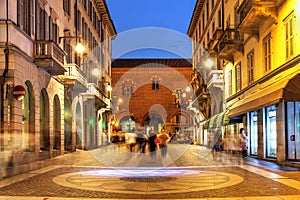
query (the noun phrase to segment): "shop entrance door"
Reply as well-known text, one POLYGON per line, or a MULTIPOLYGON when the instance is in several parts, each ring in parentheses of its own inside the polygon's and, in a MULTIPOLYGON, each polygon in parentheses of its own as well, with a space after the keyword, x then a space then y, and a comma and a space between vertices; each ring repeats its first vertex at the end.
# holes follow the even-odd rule
POLYGON ((300 102, 288 102, 287 105, 287 131, 287 139, 286 137, 287 143, 287 148, 288 152, 287 157, 288 160, 300 161, 300 102))

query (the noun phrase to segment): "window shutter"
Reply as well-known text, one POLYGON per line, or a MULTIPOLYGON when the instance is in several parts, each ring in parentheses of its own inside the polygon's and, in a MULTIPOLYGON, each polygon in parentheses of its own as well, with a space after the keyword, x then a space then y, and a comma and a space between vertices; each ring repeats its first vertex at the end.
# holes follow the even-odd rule
POLYGON ((50 15, 49 20, 49 34, 50 40, 54 41, 53 40, 53 25, 52 18, 50 15))
POLYGON ((18 17, 17 22, 21 29, 24 29, 24 22, 25 20, 24 17, 25 19, 24 14, 24 8, 25 8, 24 4, 24 0, 18 0, 18 12, 17 10, 18 17))
POLYGON ((44 29, 45 33, 45 40, 49 40, 50 36, 49 38, 49 16, 47 12, 45 12, 45 25, 44 29))
POLYGON ((34 28, 35 28, 34 24, 35 20, 34 5, 34 0, 31 0, 30 3, 30 32, 32 37, 34 37, 34 28))
POLYGON ((36 38, 35 36, 36 40, 40 40, 40 25, 41 27, 40 22, 40 13, 41 11, 40 6, 38 2, 36 2, 36 14, 35 12, 36 18, 35 17, 36 21, 35 24, 36 28, 35 32, 36 38))

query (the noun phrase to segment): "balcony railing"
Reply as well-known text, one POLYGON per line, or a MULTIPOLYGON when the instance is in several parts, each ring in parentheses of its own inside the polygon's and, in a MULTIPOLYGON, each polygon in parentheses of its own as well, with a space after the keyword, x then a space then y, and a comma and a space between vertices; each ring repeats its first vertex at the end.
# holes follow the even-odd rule
POLYGON ((223 34, 223 32, 221 28, 217 28, 217 30, 216 28, 213 34, 213 38, 209 40, 208 45, 208 49, 210 53, 212 53, 216 54, 217 50, 216 47, 217 49, 217 45, 223 34))
POLYGON ((35 41, 34 44, 34 56, 33 54, 34 59, 34 63, 39 67, 43 69, 52 75, 64 75, 65 71, 66 71, 64 67, 64 58, 66 54, 57 44, 52 41, 35 41))
POLYGON ((273 20, 274 23, 278 22, 277 21, 277 6, 278 6, 280 2, 285 1, 283 0, 244 0, 239 7, 237 13, 239 16, 240 21, 239 28, 241 30, 245 33, 252 35, 258 35, 259 31, 258 29, 259 25, 260 24, 269 19, 273 20))
POLYGON ((64 75, 64 83, 66 84, 73 85, 77 82, 76 81, 81 84, 86 86, 87 84, 87 75, 81 70, 77 64, 73 63, 71 64, 67 64, 65 65, 65 69, 67 70, 64 75))
POLYGON ((223 34, 223 32, 221 28, 216 28, 213 34, 213 39, 216 40, 220 40, 223 34))
POLYGON ((229 28, 227 29, 226 29, 223 35, 218 44, 217 53, 220 59, 221 58, 232 62, 234 59, 234 55, 237 53, 243 53, 243 38, 239 31, 240 30, 229 28))
POLYGON ((208 88, 217 87, 223 89, 224 84, 223 81, 223 70, 212 70, 209 75, 209 80, 207 86, 208 88))

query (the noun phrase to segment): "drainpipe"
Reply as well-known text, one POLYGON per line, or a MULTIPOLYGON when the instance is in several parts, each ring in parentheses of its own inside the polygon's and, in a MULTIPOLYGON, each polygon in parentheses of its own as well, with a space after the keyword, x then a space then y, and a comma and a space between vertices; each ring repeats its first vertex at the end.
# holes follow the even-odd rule
POLYGON ((225 21, 224 16, 225 18, 224 9, 225 11, 224 6, 224 0, 222 0, 222 31, 224 34, 225 26, 225 21))
POLYGON ((1 133, 4 133, 4 93, 5 77, 7 76, 9 63, 9 55, 8 38, 8 18, 8 10, 9 12, 8 5, 8 0, 6 0, 6 39, 4 51, 5 57, 5 68, 1 77, 0 76, 1 92, 1 97, 0 95, 1 101, 0 115, 1 117, 1 133))

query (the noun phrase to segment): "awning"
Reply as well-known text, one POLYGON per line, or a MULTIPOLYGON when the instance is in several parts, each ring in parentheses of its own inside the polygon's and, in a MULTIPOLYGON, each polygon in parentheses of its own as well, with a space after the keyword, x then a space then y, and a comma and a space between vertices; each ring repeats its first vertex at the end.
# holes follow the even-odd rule
POLYGON ((216 115, 215 115, 206 121, 205 126, 204 124, 204 129, 216 128, 219 127, 227 125, 229 122, 229 118, 227 116, 228 112, 223 112, 221 113, 220 113, 216 115))
POLYGON ((204 129, 218 128, 222 126, 225 126, 231 124, 238 123, 242 123, 242 116, 232 117, 234 118, 229 118, 228 114, 229 112, 230 111, 226 111, 215 115, 207 120, 206 121, 204 125, 204 129))
POLYGON ((275 83, 271 83, 267 84, 266 83, 262 84, 262 88, 241 100, 234 104, 229 110, 228 116, 231 117, 238 116, 245 113, 265 107, 276 104, 280 102, 293 102, 300 101, 300 74, 291 77, 285 78, 275 83))

